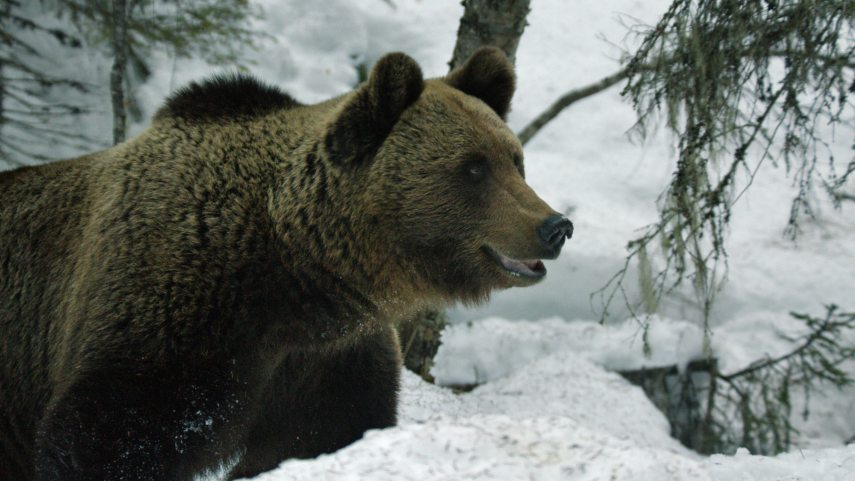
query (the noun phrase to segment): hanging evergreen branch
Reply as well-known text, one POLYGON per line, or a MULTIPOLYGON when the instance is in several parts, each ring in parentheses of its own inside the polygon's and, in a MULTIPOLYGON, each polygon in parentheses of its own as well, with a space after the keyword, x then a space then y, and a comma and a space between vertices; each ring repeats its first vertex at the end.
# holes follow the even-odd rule
POLYGON ((627 263, 599 292, 605 318, 609 305, 619 293, 634 315, 640 304, 631 302, 624 293, 624 279, 632 260, 638 260, 639 250, 659 245, 664 259, 644 282, 653 286, 658 299, 690 280, 706 326, 716 294, 727 275, 726 238, 732 207, 766 160, 782 164, 794 177, 799 191, 794 199, 786 232, 793 237, 799 232, 801 216, 813 214, 811 199, 818 183, 835 199, 855 168, 854 159, 841 172, 831 150, 827 130, 852 131, 850 94, 854 91, 853 68, 855 61, 855 3, 843 0, 675 0, 656 26, 638 30, 644 41, 627 65, 627 84, 623 91, 639 115, 635 131, 642 137, 661 115, 677 139, 678 163, 670 184, 658 200, 660 221, 646 227, 642 235, 628 244, 627 263), (819 124, 830 124, 832 129, 817 129, 819 124))

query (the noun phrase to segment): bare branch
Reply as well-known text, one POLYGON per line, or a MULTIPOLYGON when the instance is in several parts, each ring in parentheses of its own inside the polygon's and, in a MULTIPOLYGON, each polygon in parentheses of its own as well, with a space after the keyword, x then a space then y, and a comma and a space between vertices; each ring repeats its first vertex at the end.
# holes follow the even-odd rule
POLYGON ((559 115, 562 111, 570 105, 578 101, 603 91, 627 78, 628 72, 628 68, 623 68, 617 72, 606 77, 597 82, 581 88, 573 90, 565 94, 557 100, 546 110, 528 124, 518 135, 521 142, 524 146, 535 135, 549 122, 559 115))
MULTIPOLYGON (((578 101, 599 93, 626 79, 629 75, 629 67, 625 67, 610 75, 609 75, 594 83, 569 91, 559 98, 517 134, 523 146, 527 143, 548 123, 558 116, 563 110, 578 101)), ((855 63, 847 56, 830 57, 821 55, 816 57, 832 65, 840 65, 855 69, 855 63)), ((789 55, 782 51, 775 51, 771 56, 784 57, 789 55)), ((663 60, 668 63, 674 60, 663 60)))

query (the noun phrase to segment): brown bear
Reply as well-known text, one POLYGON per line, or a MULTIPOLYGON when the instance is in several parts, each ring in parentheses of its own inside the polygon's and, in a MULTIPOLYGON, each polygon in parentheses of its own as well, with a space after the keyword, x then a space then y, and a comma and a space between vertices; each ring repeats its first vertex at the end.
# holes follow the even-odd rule
POLYGON ((501 51, 486 47, 445 78, 424 80, 417 64, 405 54, 390 54, 377 61, 367 81, 354 91, 316 105, 302 105, 280 91, 245 76, 219 77, 181 89, 157 113, 150 128, 132 140, 86 157, 0 173, 0 479, 5 481, 46 480, 187 480, 210 469, 228 469, 229 479, 255 475, 290 457, 311 457, 348 445, 369 429, 394 425, 401 353, 391 322, 427 305, 484 301, 493 289, 531 285, 546 275, 541 259, 556 258, 573 225, 543 202, 524 182, 521 145, 504 122, 514 88, 513 67, 501 51))

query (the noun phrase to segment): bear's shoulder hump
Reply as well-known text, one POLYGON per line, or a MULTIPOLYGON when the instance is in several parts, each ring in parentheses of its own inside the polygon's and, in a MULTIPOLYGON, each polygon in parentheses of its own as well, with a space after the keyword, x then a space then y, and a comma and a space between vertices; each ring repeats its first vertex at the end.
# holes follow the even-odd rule
POLYGON ((193 82, 181 88, 169 96, 155 116, 155 120, 167 117, 180 118, 189 121, 200 121, 205 122, 262 116, 276 110, 292 108, 301 104, 277 87, 266 83, 250 75, 241 73, 231 73, 229 74, 218 74, 200 82, 193 82))

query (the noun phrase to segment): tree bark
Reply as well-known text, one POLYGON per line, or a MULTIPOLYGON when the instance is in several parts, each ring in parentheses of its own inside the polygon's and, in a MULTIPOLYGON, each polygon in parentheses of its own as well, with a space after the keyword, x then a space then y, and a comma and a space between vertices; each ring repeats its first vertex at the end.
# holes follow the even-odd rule
POLYGON ((114 56, 114 63, 111 71, 110 82, 113 117, 113 143, 117 144, 125 141, 127 116, 125 102, 125 76, 127 69, 127 17, 128 9, 127 0, 111 0, 112 23, 111 28, 112 45, 114 56))
POLYGON ((0 61, 0 168, 6 167, 7 160, 6 158, 3 137, 3 133, 5 121, 4 99, 5 97, 5 83, 3 77, 3 73, 4 67, 2 58, 0 61))
POLYGON ((443 311, 435 310, 424 310, 412 319, 403 320, 398 324, 398 329, 404 362, 405 366, 429 382, 433 382, 434 378, 430 373, 437 350, 440 344, 440 336, 442 331, 447 324, 447 317, 443 311))
MULTIPOLYGON (((6 120, 5 115, 5 92, 6 88, 5 81, 3 77, 4 65, 4 60, 0 57, 0 168, 8 167, 4 164, 10 163, 6 156, 3 134, 4 126, 6 120)), ((2 19, 8 19, 11 12, 11 2, 3 1, 2 4, 2 19)), ((6 24, 0 23, 0 28, 6 28, 6 24)))
POLYGON ((679 441, 685 446, 705 454, 712 454, 716 435, 709 416, 713 407, 718 371, 717 359, 710 359, 691 361, 681 372, 676 365, 617 372, 630 382, 642 388, 649 399, 666 417, 671 427, 671 436, 679 441))
POLYGON ((465 62, 474 51, 483 46, 495 46, 501 48, 508 56, 511 61, 515 62, 515 54, 521 37, 527 24, 526 17, 530 10, 530 0, 463 0, 464 13, 460 21, 456 43, 452 58, 449 64, 451 69, 457 68, 465 62))

